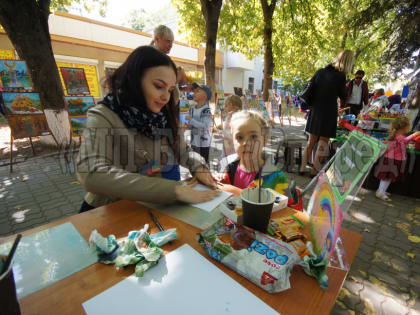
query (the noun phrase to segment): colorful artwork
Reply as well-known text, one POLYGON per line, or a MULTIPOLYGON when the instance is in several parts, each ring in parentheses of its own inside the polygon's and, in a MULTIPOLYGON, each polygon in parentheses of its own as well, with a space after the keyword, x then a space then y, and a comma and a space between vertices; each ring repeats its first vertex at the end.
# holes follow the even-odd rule
POLYGON ((310 217, 309 222, 315 253, 319 256, 321 260, 328 259, 334 249, 341 225, 343 215, 339 204, 324 172, 319 175, 317 186, 315 188, 308 205, 308 212, 310 217))
POLYGON ((20 114, 42 114, 43 112, 40 100, 38 93, 29 93, 21 92, 23 93, 9 92, 2 92, 5 111, 7 115, 20 114))
POLYGON ((0 59, 6 59, 11 60, 15 59, 15 55, 13 50, 8 50, 0 49, 0 59))
POLYGON ((77 137, 78 136, 82 136, 84 129, 86 126, 87 117, 70 117, 70 121, 72 129, 72 132, 73 136, 77 137))
POLYGON ((90 94, 89 88, 87 82, 85 74, 84 69, 80 68, 68 68, 60 67, 60 71, 65 84, 68 95, 86 95, 90 94))
POLYGON ((8 123, 11 130, 11 133, 14 139, 18 139, 22 138, 33 137, 50 134, 49 127, 44 114, 39 114, 37 115, 23 115, 7 116, 8 123))
POLYGON ((0 59, 0 76, 2 83, 3 88, 7 90, 8 89, 19 89, 32 90, 32 84, 25 61, 19 60, 12 60, 0 59))
POLYGON ((90 96, 82 97, 84 96, 68 96, 64 98, 67 103, 68 107, 68 111, 70 115, 86 115, 88 109, 94 106, 95 106, 94 98, 90 96))
MULTIPOLYGON (((101 95, 99 83, 98 79, 97 66, 95 65, 81 64, 61 62, 57 62, 57 67, 60 68, 62 67, 67 68, 76 68, 83 69, 84 71, 89 89, 90 95, 94 96, 95 97, 101 97, 101 95)), ((68 96, 66 89, 66 85, 63 79, 61 72, 59 72, 61 80, 62 80, 62 85, 66 96, 68 96)))
POLYGON ((186 119, 187 115, 188 117, 189 115, 190 106, 188 100, 180 100, 180 106, 179 104, 180 114, 180 127, 182 128, 186 128, 188 124, 188 122, 186 119))

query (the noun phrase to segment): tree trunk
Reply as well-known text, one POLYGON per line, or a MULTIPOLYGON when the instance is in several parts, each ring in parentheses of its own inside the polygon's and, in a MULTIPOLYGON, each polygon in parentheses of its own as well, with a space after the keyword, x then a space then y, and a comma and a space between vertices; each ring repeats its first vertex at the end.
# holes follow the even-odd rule
POLYGON ((215 97, 216 86, 215 82, 216 58, 216 43, 218 28, 218 23, 222 4, 224 0, 201 0, 201 5, 202 13, 206 23, 206 40, 205 61, 204 59, 205 67, 205 72, 206 84, 212 91, 212 99, 216 98, 215 97))
POLYGON ((274 68, 273 54, 272 49, 272 35, 273 31, 272 24, 273 15, 276 5, 277 0, 271 0, 270 6, 268 4, 268 0, 260 0, 263 12, 264 20, 264 84, 263 95, 264 101, 268 101, 269 94, 268 90, 272 88, 272 80, 274 68))
POLYGON ((21 59, 26 61, 33 85, 35 91, 39 93, 41 103, 43 107, 51 131, 56 140, 62 148, 68 147, 71 142, 71 138, 70 125, 67 112, 64 101, 64 95, 52 49, 51 41, 48 24, 50 0, 33 0, 29 1, 21 0, 2 0, 0 3, 0 22, 19 55, 21 59))

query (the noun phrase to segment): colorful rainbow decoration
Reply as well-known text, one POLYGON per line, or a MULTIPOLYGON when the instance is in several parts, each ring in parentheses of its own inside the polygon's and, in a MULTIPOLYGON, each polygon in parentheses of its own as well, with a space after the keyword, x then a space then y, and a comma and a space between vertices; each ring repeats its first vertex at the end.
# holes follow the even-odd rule
POLYGON ((328 258, 335 248, 336 241, 338 236, 342 221, 342 212, 340 207, 326 176, 324 172, 321 173, 319 177, 317 185, 311 197, 308 207, 308 212, 310 216, 309 222, 315 253, 323 260, 328 258))

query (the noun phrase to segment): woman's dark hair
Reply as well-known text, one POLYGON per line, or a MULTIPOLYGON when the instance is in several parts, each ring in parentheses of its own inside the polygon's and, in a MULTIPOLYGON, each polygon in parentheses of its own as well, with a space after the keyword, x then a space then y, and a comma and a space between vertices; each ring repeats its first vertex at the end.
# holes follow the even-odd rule
MULTIPOLYGON (((133 51, 127 58, 125 62, 117 69, 113 73, 106 81, 105 84, 112 92, 114 96, 118 96, 122 107, 125 104, 131 104, 141 108, 147 109, 146 100, 143 93, 141 81, 146 70, 153 67, 162 66, 170 66, 174 71, 176 77, 177 73, 177 68, 171 59, 165 54, 151 46, 140 46, 133 51)), ((175 140, 178 132, 178 126, 177 111, 173 93, 171 93, 170 99, 167 105, 161 111, 166 115, 175 140)))

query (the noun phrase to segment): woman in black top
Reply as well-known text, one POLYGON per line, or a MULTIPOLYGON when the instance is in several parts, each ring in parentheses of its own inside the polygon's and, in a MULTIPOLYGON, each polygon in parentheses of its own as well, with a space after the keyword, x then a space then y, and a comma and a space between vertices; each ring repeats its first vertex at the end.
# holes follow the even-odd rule
POLYGON ((311 101, 311 108, 305 130, 309 135, 309 140, 304 152, 300 169, 301 174, 305 170, 309 157, 311 157, 315 143, 318 141, 318 145, 313 162, 312 176, 320 169, 320 158, 328 155, 328 144, 329 138, 335 137, 337 124, 338 110, 337 98, 345 99, 347 94, 346 83, 346 76, 351 72, 354 62, 353 52, 349 50, 344 50, 336 57, 332 63, 321 69, 316 72, 313 79, 314 89, 313 97, 311 101))

